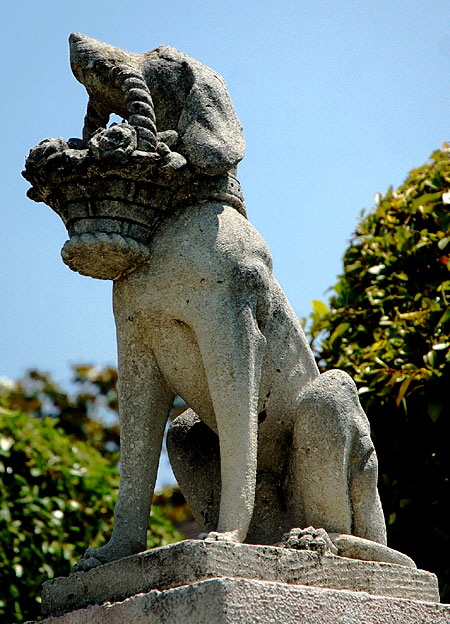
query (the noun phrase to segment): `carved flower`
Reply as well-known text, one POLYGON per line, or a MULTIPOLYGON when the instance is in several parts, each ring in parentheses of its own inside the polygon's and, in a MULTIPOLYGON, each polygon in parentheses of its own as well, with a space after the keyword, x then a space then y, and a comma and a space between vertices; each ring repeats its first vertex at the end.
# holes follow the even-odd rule
POLYGON ((137 148, 137 137, 135 129, 130 125, 126 123, 112 124, 109 128, 98 130, 92 137, 89 142, 90 150, 94 157, 99 158, 120 154, 127 155, 132 153, 137 148))
POLYGON ((27 163, 37 164, 47 160, 50 156, 68 149, 68 145, 64 139, 60 138, 54 138, 50 139, 46 139, 42 141, 36 146, 31 149, 27 159, 27 163))

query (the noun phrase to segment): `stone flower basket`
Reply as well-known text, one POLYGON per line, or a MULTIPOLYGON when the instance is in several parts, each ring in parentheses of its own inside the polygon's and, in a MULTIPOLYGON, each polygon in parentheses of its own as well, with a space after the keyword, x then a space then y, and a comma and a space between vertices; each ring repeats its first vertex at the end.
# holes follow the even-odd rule
POLYGON ((74 271, 100 279, 117 279, 134 270, 149 258, 149 245, 155 232, 163 219, 177 211, 201 201, 221 201, 233 206, 245 216, 244 202, 238 180, 230 173, 218 176, 202 175, 191 171, 181 155, 158 146, 160 152, 145 152, 136 148, 135 130, 127 124, 120 124, 97 132, 87 144, 79 139, 48 139, 31 149, 23 175, 32 185, 28 192, 29 198, 49 205, 62 218, 70 237, 63 247, 61 253, 63 261, 74 271))
MULTIPOLYGON (((63 261, 74 271, 99 279, 117 279, 134 270, 148 259, 152 237, 163 220, 170 214, 201 201, 221 201, 233 206, 245 216, 245 208, 239 183, 232 173, 214 176, 193 172, 182 155, 169 149, 168 142, 176 143, 177 133, 172 130, 157 134, 152 100, 147 85, 135 71, 126 66, 115 68, 112 78, 122 88, 129 112, 128 121, 97 130, 87 139, 46 139, 30 150, 23 175, 32 185, 28 192, 28 198, 48 204, 62 219, 70 237, 61 250, 63 261)), ((85 126, 92 122, 88 110, 85 126)))
POLYGON ((30 151, 23 176, 33 185, 28 192, 28 198, 48 204, 62 219, 70 237, 61 250, 63 261, 74 271, 99 279, 117 279, 135 269, 148 259, 150 252, 149 246, 156 230, 167 216, 198 202, 221 201, 234 207, 245 216, 245 209, 239 182, 230 172, 217 176, 202 175, 191 171, 181 155, 158 146, 160 152, 145 152, 135 148, 135 131, 127 124, 121 124, 96 132, 87 145, 81 140, 46 139, 30 151))
MULTIPOLYGON (((135 129, 127 124, 119 124, 96 132, 88 144, 80 140, 47 139, 31 150, 27 159, 24 177, 33 184, 27 195, 35 201, 43 201, 59 214, 67 228, 70 238, 62 249, 62 260, 72 269, 82 274, 101 279, 116 279, 133 270, 148 258, 150 239, 177 188, 170 183, 175 167, 164 171, 162 157, 156 152, 145 152, 136 149, 137 138, 135 129)), ((190 173, 186 170, 180 179, 185 183, 190 173)))

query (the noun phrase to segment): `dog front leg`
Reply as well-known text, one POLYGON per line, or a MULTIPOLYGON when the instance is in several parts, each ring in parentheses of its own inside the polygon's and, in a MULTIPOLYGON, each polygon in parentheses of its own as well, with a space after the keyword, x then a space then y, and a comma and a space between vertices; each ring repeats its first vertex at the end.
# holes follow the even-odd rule
POLYGON ((118 325, 119 384, 120 440, 120 481, 119 494, 114 513, 114 529, 110 540, 103 548, 89 548, 76 567, 76 571, 88 569, 145 550, 149 515, 156 477, 165 426, 174 396, 161 374, 151 349, 143 339, 142 334, 133 327, 134 321, 129 320, 118 325))
POLYGON ((262 356, 265 340, 258 327, 249 304, 237 302, 235 296, 227 294, 213 301, 208 308, 213 311, 209 318, 203 318, 196 331, 216 419, 219 437, 221 464, 221 478, 222 484, 219 517, 217 531, 205 535, 209 539, 228 540, 242 542, 246 537, 253 511, 255 492, 257 457, 257 409, 262 356))

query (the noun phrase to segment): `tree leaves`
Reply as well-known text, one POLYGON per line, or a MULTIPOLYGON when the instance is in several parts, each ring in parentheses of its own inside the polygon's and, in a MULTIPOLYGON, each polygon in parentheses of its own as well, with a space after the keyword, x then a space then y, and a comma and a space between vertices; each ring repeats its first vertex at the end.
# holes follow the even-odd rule
MULTIPOLYGON (((49 375, 36 370, 30 372, 20 381, 0 380, 0 476, 2 480, 0 491, 0 619, 17 623, 36 618, 39 612, 40 589, 43 582, 56 576, 67 576, 86 548, 105 544, 112 532, 113 511, 118 489, 118 431, 114 409, 118 403, 115 385, 117 378, 115 368, 95 369, 89 366, 74 367, 75 388, 72 394, 55 384, 49 375), (103 414, 105 409, 110 409, 109 426, 95 419, 103 414)), ((182 540, 182 534, 174 528, 171 518, 187 518, 191 513, 179 495, 175 513, 171 491, 158 495, 149 523, 148 548, 182 540)))
POLYGON ((450 532, 446 510, 450 496, 450 455, 447 450, 450 437, 450 259, 450 149, 445 146, 434 152, 429 162, 411 172, 403 185, 377 197, 377 204, 371 212, 362 218, 344 256, 343 272, 334 287, 326 312, 319 314, 316 307, 310 317, 309 333, 318 361, 326 368, 335 367, 344 369, 353 377, 360 388, 361 399, 370 419, 383 477, 380 488, 388 525, 390 545, 411 554, 421 567, 440 573, 443 597, 450 600, 450 532), (416 538, 415 527, 422 522, 426 523, 435 545, 432 549, 416 538), (403 499, 411 502, 402 506, 403 499))

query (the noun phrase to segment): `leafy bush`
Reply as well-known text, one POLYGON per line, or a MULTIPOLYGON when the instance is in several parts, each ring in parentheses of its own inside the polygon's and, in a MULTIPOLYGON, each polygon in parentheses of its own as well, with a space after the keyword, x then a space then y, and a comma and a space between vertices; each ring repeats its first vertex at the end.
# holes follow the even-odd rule
POLYGON ((114 493, 118 483, 117 470, 94 449, 81 442, 75 442, 57 427, 57 421, 49 418, 38 420, 21 413, 11 413, 3 410, 0 414, 0 470, 2 477, 0 520, 0 586, 2 590, 0 612, 21 622, 23 618, 36 616, 36 600, 41 584, 49 578, 69 574, 73 564, 82 554, 87 544, 101 544, 110 532, 114 493))
POLYGON ((450 455, 448 451, 450 436, 450 210, 450 153, 448 144, 440 151, 436 151, 423 167, 413 170, 399 190, 390 189, 384 196, 378 196, 375 210, 362 219, 343 260, 344 272, 337 281, 328 306, 320 301, 313 302, 309 333, 320 364, 325 368, 336 367, 347 371, 357 382, 362 403, 369 417, 380 463, 380 492, 388 523, 388 537, 390 545, 411 555, 421 567, 439 573, 443 598, 450 599, 450 529, 447 510, 450 499, 450 455))
MULTIPOLYGON (((56 576, 66 576, 87 547, 103 545, 111 535, 113 510, 118 488, 117 447, 111 453, 104 448, 111 436, 101 422, 92 420, 80 407, 85 399, 70 396, 52 382, 49 376, 35 371, 25 381, 0 385, 0 472, 2 483, 0 494, 0 614, 5 622, 19 622, 36 617, 39 612, 39 593, 43 582, 56 576), (74 405, 78 406, 80 421, 72 420, 74 405), (66 414, 64 421, 54 416, 56 402, 60 414, 66 414), (5 407, 25 408, 29 413, 13 412, 5 407), (97 447, 87 441, 86 436, 93 432, 97 447), (61 425, 72 430, 69 435, 61 425)), ((148 548, 167 544, 182 539, 183 535, 174 528, 173 522, 188 517, 190 512, 177 492, 167 491, 156 496, 149 525, 148 548)), ((104 403, 105 394, 103 389, 94 400, 86 401, 92 406, 96 402, 104 403)), ((83 367, 85 372, 91 367, 83 367)))
POLYGON ((119 441, 117 383, 117 370, 113 367, 97 368, 87 365, 76 365, 72 367, 73 373, 72 381, 73 391, 69 392, 57 384, 49 374, 35 369, 29 370, 22 379, 12 382, 0 383, 0 404, 11 410, 26 413, 36 418, 57 417, 62 430, 76 439, 86 441, 114 461, 118 458, 119 441))

